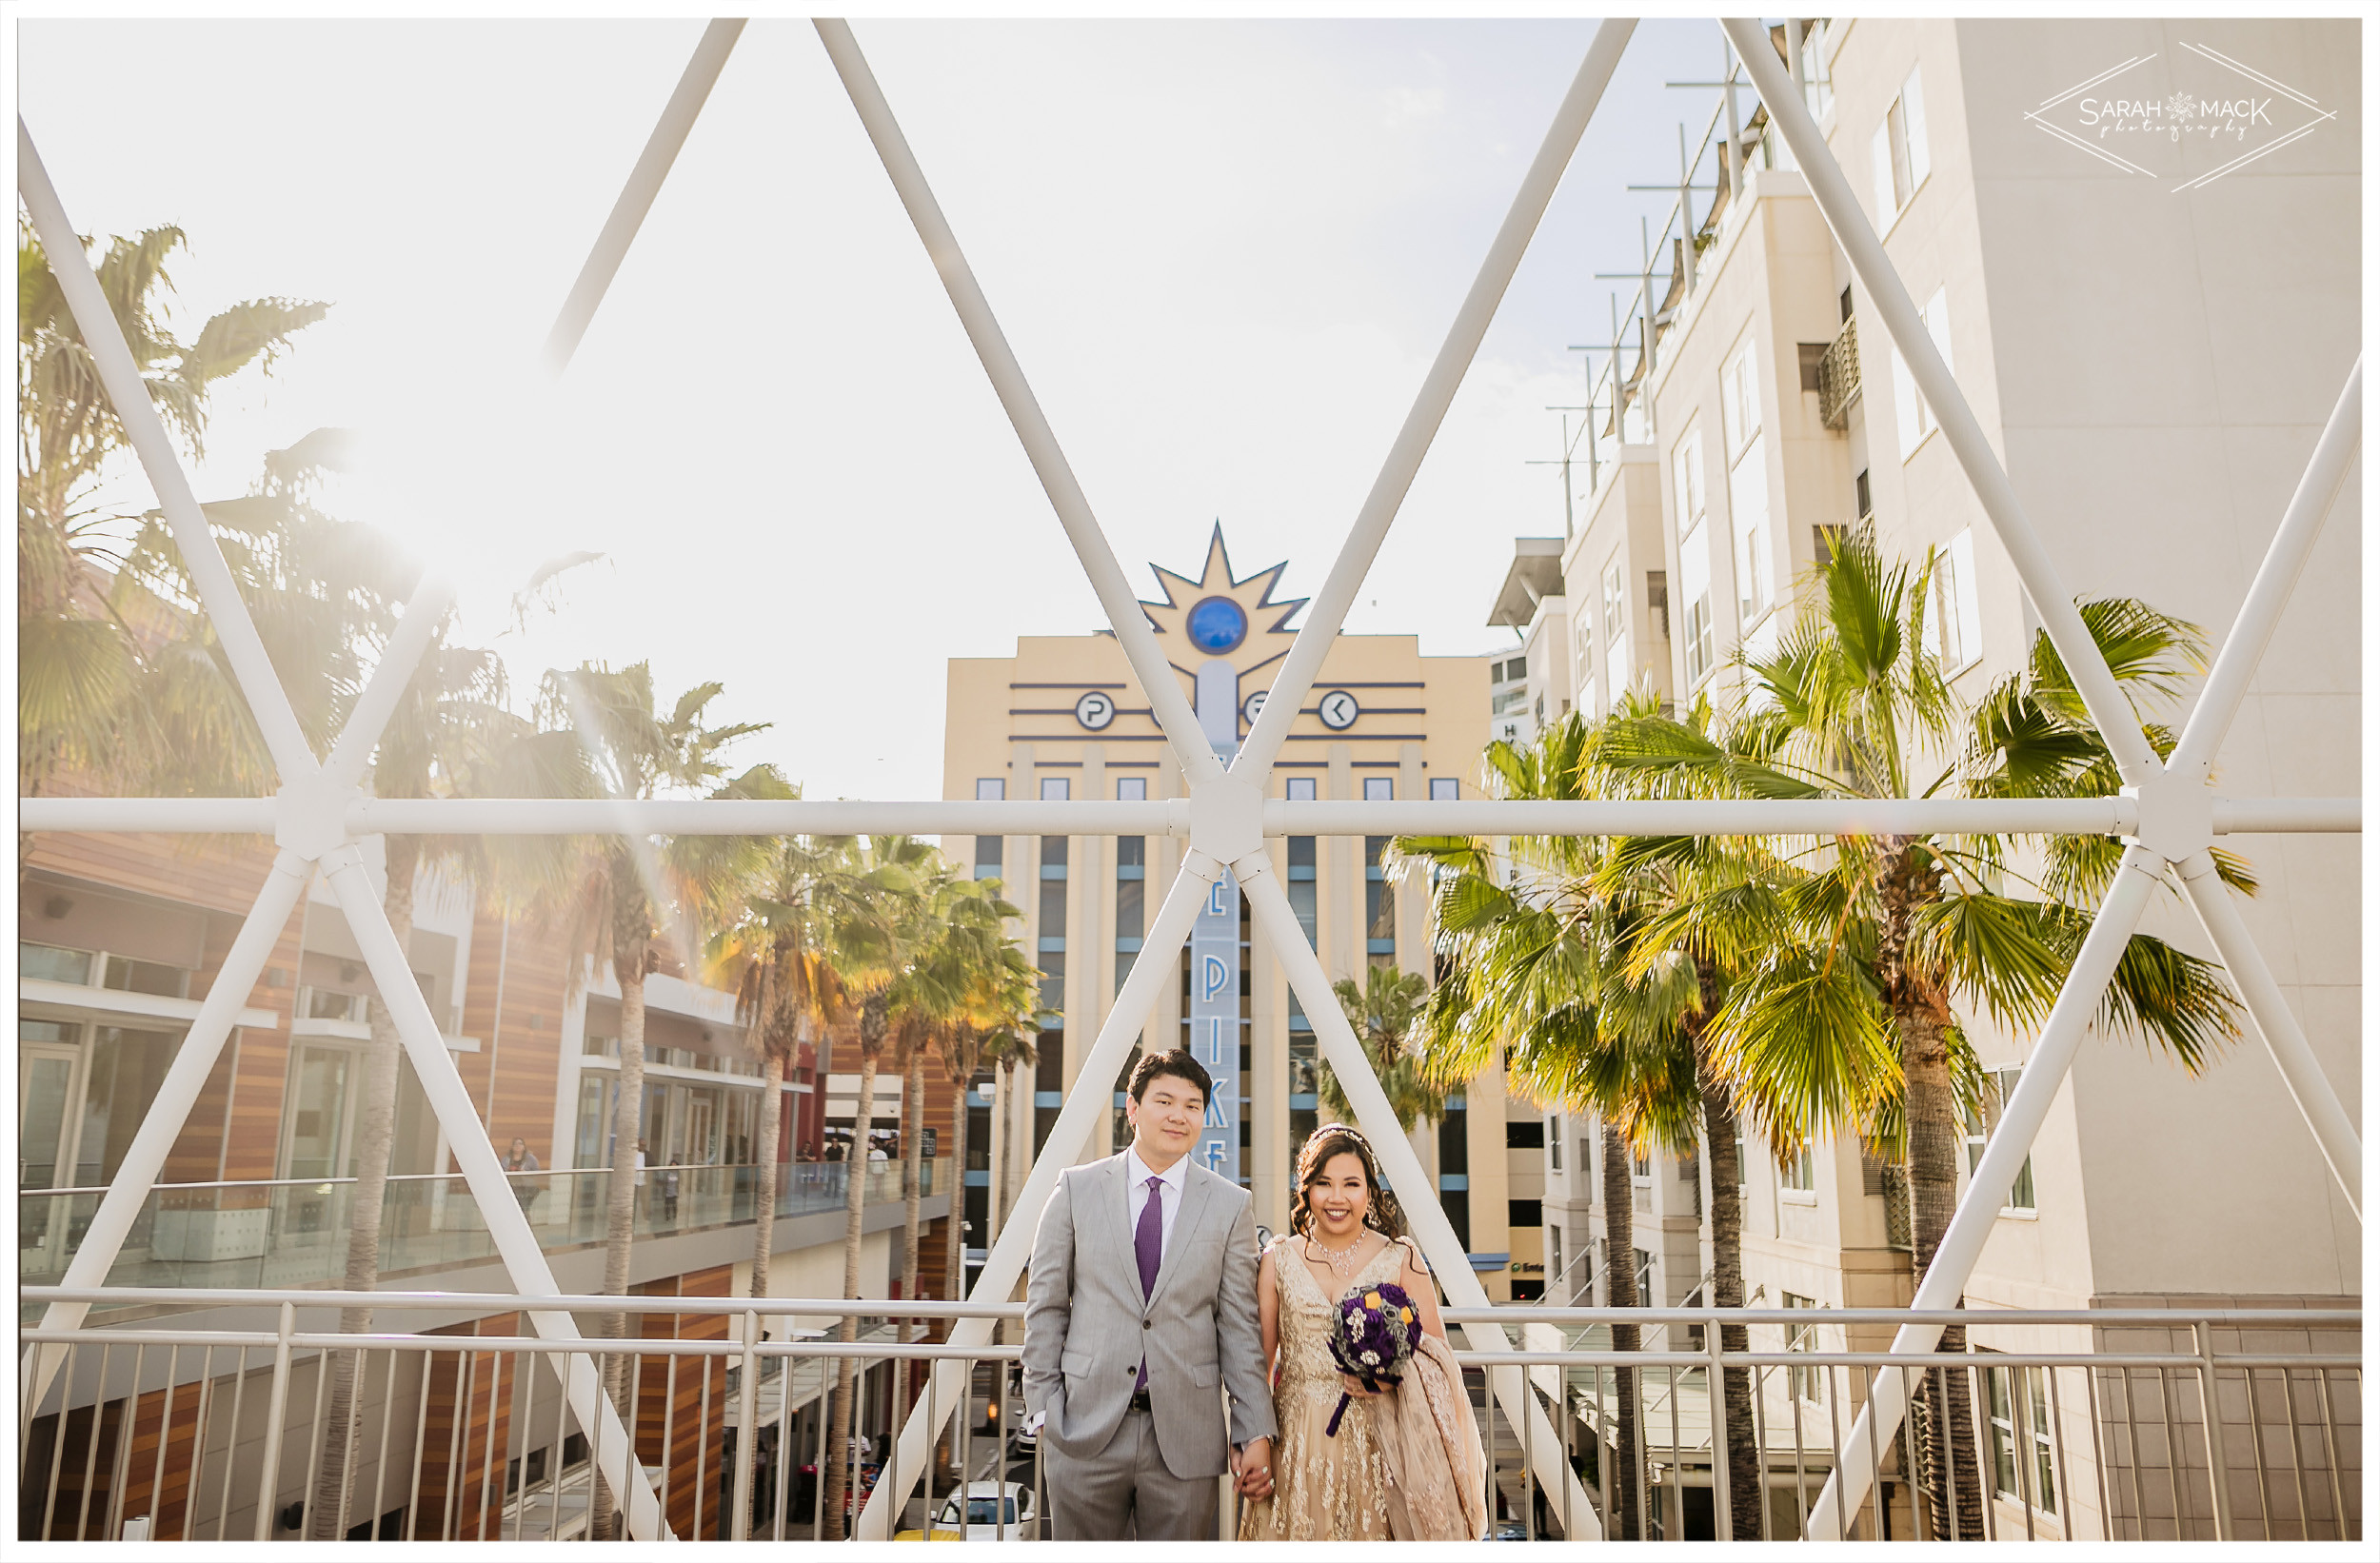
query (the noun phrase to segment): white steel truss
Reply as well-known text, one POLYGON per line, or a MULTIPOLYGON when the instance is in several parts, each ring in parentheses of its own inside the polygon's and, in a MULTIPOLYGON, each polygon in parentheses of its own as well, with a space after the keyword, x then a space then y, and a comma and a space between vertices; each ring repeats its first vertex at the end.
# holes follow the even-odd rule
MULTIPOLYGON (((1233 872, 1385 1166, 1454 1306, 1478 1309, 1487 1300, 1339 1004, 1271 867, 1264 838, 1281 834, 1821 834, 1876 830, 2112 834, 2128 841, 2121 864, 1912 1308, 1954 1308, 1981 1251, 1997 1201, 1973 1191, 2006 1186, 2028 1153, 2150 895, 2171 867, 2177 875, 2350 1204, 2360 1217, 2361 1141, 2213 868, 2208 846, 2225 831, 2360 831, 2357 799, 2218 799, 2207 772, 2358 449, 2361 372, 2352 370, 2174 752, 2157 761, 1961 393, 1758 22, 1721 23, 1973 486, 2123 775, 2119 797, 2085 800, 1772 802, 1290 802, 1262 796, 1271 766, 1633 32, 1633 21, 1603 21, 1248 738, 1227 771, 1215 756, 846 23, 814 24, 1187 777, 1188 799, 1154 802, 372 801, 359 787, 370 753, 450 594, 426 577, 327 763, 314 761, 23 121, 19 120, 19 190, 284 782, 275 798, 21 800, 22 830, 271 833, 279 849, 268 876, 64 1278, 68 1291, 100 1286, 287 919, 315 870, 331 883, 518 1292, 561 1298, 365 872, 360 841, 377 832, 543 834, 1161 834, 1188 840, 1183 872, 1160 903, 1138 958, 1080 1068, 1082 1079, 1112 1078, 1145 1023, 1209 885, 1233 872)), ((548 365, 565 367, 743 28, 723 19, 707 29, 547 338, 548 365)), ((587 1355, 564 1355, 565 1389, 640 1540, 669 1535, 651 1489, 627 1462, 628 1442, 587 1355)), ((1574 1539, 1599 1538, 1599 1527, 1517 1367, 1494 1369, 1496 1398, 1533 1439, 1538 1479, 1562 1494, 1574 1539)), ((1016 1202, 1035 1211, 1104 1118, 1104 1092, 1071 1092, 1016 1202)), ((902 1429, 895 1470, 918 1474, 942 1417, 962 1402, 953 1363, 902 1429)), ((1006 1300, 1026 1263, 1033 1225, 1012 1220, 989 1252, 972 1300, 1006 1300)), ((1866 1496, 1863 1466, 1845 1458, 1822 1493, 1808 1533, 1835 1540, 1866 1496)), ((1844 1447, 1890 1437, 1907 1409, 1894 1377, 1879 1374, 1844 1447)), ((881 1483, 861 1514, 860 1535, 889 1539, 904 1492, 881 1483)), ((570 1315, 531 1312, 542 1338, 580 1341, 570 1315)), ((1931 1352, 1940 1325, 1905 1326, 1894 1352, 1931 1352)), ((53 1302, 43 1331, 79 1326, 88 1305, 53 1302)), ((25 1366, 47 1383, 62 1348, 35 1346, 25 1366)), ((1509 1349, 1501 1328, 1464 1326, 1476 1350, 1509 1349)), ((960 1324, 954 1348, 989 1341, 988 1319, 960 1324)), ((1715 1513, 1728 1538, 1725 1461, 1718 1461, 1715 1513)))

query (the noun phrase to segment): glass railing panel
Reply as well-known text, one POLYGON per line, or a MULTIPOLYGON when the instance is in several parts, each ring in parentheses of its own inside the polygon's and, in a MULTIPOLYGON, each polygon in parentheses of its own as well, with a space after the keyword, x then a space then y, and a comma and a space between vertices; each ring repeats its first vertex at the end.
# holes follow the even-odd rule
MULTIPOLYGON (((334 1288, 345 1279, 355 1184, 343 1179, 152 1188, 104 1281, 109 1286, 222 1288, 334 1288)), ((479 1204, 461 1176, 392 1177, 384 1189, 378 1269, 383 1276, 495 1261, 499 1253, 479 1204)), ((634 1192, 633 1231, 641 1238, 696 1232, 751 1221, 760 1188, 759 1168, 748 1165, 649 1168, 634 1192)), ((507 1180, 542 1248, 551 1251, 602 1244, 608 1233, 608 1170, 509 1174, 507 1180)), ((104 1197, 100 1190, 22 1191, 19 1199, 19 1282, 24 1285, 60 1285, 104 1197)), ((780 1219, 846 1209, 848 1164, 782 1163, 775 1204, 780 1219)), ((897 1162, 868 1166, 863 1198, 872 1209, 902 1204, 904 1167, 897 1162)), ((952 1174, 946 1157, 921 1164, 922 1196, 949 1185, 952 1174)))

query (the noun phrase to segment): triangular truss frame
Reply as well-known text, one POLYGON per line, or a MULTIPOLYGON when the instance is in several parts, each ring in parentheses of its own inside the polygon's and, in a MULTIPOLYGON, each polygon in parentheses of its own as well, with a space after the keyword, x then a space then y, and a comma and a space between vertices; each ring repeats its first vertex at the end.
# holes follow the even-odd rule
MULTIPOLYGON (((1229 769, 1218 761, 846 22, 822 18, 815 28, 938 272, 1190 786, 1188 799, 1160 801, 847 802, 372 801, 360 790, 369 756, 452 593, 444 578, 426 575, 327 762, 312 755, 26 127, 19 119, 19 190, 285 784, 273 799, 22 799, 23 831, 269 832, 278 848, 269 873, 61 1284, 69 1295, 100 1288, 291 911, 316 871, 332 886, 518 1294, 562 1296, 372 888, 361 844, 371 833, 704 833, 1163 834, 1188 839, 1183 869, 1160 902, 1138 958, 1080 1067, 1082 1079, 1111 1079, 1124 1065, 1210 885, 1232 872, 1397 1188, 1431 1189, 1271 865, 1264 840, 1281 834, 1816 834, 1884 830, 2112 834, 2128 842, 2118 869, 1912 1308, 1954 1308, 1983 1247, 2004 1188, 2028 1154, 2151 894, 2173 869, 2359 1220, 2361 1141, 2219 877, 2208 848, 2226 830, 2359 832, 2357 799, 2231 800, 2208 790, 2209 768, 2358 453, 2361 369, 2357 359, 2172 756, 2160 762, 1761 24, 1720 22, 1973 487, 2121 772, 2117 797, 2064 801, 1520 802, 1503 801, 1285 802, 1263 796, 1271 767, 1626 46, 1634 21, 1602 21, 1272 689, 1229 769)), ((720 19, 709 25, 547 339, 548 366, 565 368, 744 24, 720 19)), ((670 1533, 587 1355, 549 1356, 640 1540, 670 1533)), ((963 1364, 947 1359, 902 1430, 892 1470, 862 1512, 860 1536, 884 1540, 960 1392, 963 1364)), ((1601 1531, 1519 1366, 1494 1366, 1490 1385, 1508 1416, 1534 1434, 1534 1465, 1579 1540, 1601 1531)), ((1105 1120, 1105 1093, 1071 1092, 1015 1203, 1036 1211, 1105 1120)), ((1435 1196, 1401 1201, 1452 1304, 1479 1309, 1489 1302, 1435 1196)), ((1807 1529, 1813 1539, 1838 1539, 1867 1494, 1867 1466, 1838 1458, 1807 1529)), ((1007 1300, 1028 1258, 1034 1225, 1011 1220, 989 1251, 972 1299, 1007 1300)), ((1907 1407, 1897 1375, 1879 1372, 1843 1448, 1891 1439, 1907 1407)), ((583 1341, 568 1313, 531 1312, 545 1339, 583 1341)), ((1894 1338, 1896 1353, 1931 1352, 1941 1326, 1909 1324, 1894 1338)), ((66 1348, 31 1348, 24 1364, 46 1391, 66 1348)), ((43 1329, 78 1328, 89 1302, 50 1303, 43 1329)), ((1475 1350, 1511 1352, 1503 1328, 1463 1326, 1475 1350)), ((988 1343, 991 1320, 958 1321, 954 1344, 988 1343)), ((1716 1509, 1726 1540, 1725 1461, 1716 1509)))

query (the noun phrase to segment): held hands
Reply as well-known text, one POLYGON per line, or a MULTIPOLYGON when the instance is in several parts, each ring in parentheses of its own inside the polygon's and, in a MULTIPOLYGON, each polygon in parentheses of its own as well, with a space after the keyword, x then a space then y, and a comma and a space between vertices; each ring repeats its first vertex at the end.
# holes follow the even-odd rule
POLYGON ((1229 1465, 1236 1479, 1236 1488, 1241 1497, 1252 1500, 1272 1497, 1274 1490, 1270 1462, 1269 1440, 1259 1437, 1249 1440, 1242 1448, 1232 1452, 1229 1465))
POLYGON ((1364 1381, 1352 1375, 1340 1374, 1343 1391, 1350 1395, 1360 1397, 1377 1397, 1386 1392, 1384 1390, 1366 1387, 1364 1381))

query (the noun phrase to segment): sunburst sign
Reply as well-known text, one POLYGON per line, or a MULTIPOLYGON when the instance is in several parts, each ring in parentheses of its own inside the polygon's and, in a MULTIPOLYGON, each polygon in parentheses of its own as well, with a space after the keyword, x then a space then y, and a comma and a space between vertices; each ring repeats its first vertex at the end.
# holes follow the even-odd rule
POLYGON ((1242 674, 1283 654, 1296 636, 1291 623, 1308 599, 1275 601, 1273 594, 1286 566, 1286 561, 1240 579, 1233 575, 1220 522, 1214 527, 1200 577, 1193 579, 1153 564, 1164 600, 1140 603, 1159 636, 1180 638, 1166 643, 1169 658, 1186 673, 1196 663, 1221 657, 1242 674))

